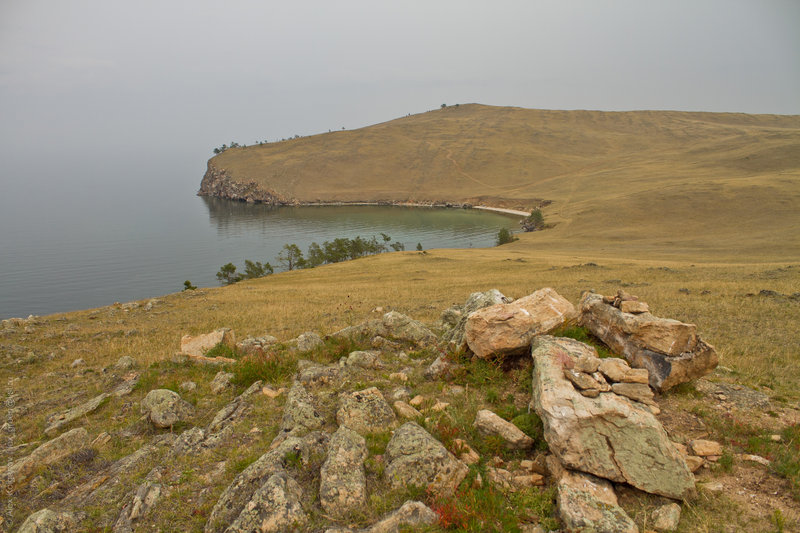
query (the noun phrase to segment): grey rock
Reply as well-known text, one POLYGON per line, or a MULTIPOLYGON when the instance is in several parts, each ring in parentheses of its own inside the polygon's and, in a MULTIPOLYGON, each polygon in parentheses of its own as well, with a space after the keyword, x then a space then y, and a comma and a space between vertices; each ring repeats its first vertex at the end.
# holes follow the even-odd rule
POLYGON ((298 531, 304 525, 308 518, 301 505, 302 490, 298 483, 284 472, 280 472, 270 476, 266 482, 258 489, 236 519, 224 532, 229 533, 248 533, 252 532, 271 533, 298 531))
POLYGON ((0 471, 0 487, 10 483, 11 487, 17 487, 31 478, 38 468, 55 464, 71 454, 88 446, 90 439, 87 431, 83 428, 76 428, 61 435, 43 444, 34 450, 31 454, 12 463, 0 471))
POLYGON ((386 465, 384 475, 393 488, 403 487, 408 485, 429 488, 435 494, 452 495, 468 472, 467 466, 457 459, 437 440, 415 422, 408 422, 396 430, 386 449, 385 457, 386 465))
POLYGON ((311 332, 305 332, 297 337, 292 343, 297 351, 303 353, 309 352, 323 345, 323 341, 317 333, 311 332))
POLYGON ((297 380, 305 386, 313 387, 329 385, 337 382, 340 374, 340 369, 335 366, 321 366, 314 363, 302 369, 301 369, 298 375, 297 380))
POLYGON ((87 365, 86 364, 84 360, 85 359, 79 358, 73 361, 70 366, 73 368, 83 367, 87 365))
POLYGON ((336 416, 337 423, 341 426, 345 426, 359 433, 366 433, 386 430, 394 426, 396 419, 394 412, 377 388, 373 387, 364 390, 348 393, 342 393, 339 398, 339 405, 336 416))
POLYGON ((349 354, 345 362, 345 367, 353 367, 365 369, 382 369, 384 366, 380 359, 380 352, 371 350, 369 351, 355 351, 349 354))
POLYGON ((141 402, 140 409, 142 413, 146 416, 155 427, 162 428, 169 428, 181 421, 186 421, 194 414, 194 410, 193 406, 185 401, 176 393, 167 389, 156 389, 150 391, 141 402))
POLYGON ((220 371, 214 377, 210 384, 210 389, 213 394, 219 394, 232 386, 231 381, 235 374, 222 371, 220 371))
POLYGON ((435 345, 438 341, 438 337, 420 322, 400 313, 392 311, 385 314, 381 319, 369 320, 358 325, 345 328, 332 334, 332 338, 348 338, 365 337, 372 338, 378 336, 397 341, 407 342, 418 345, 435 345))
POLYGON ((333 435, 330 440, 327 459, 321 468, 320 477, 320 502, 326 513, 336 518, 344 518, 350 513, 366 506, 367 502, 366 479, 364 462, 368 454, 365 439, 357 433, 342 425, 333 435))
POLYGON ((424 372, 424 377, 429 380, 450 380, 454 378, 456 373, 463 368, 463 365, 450 362, 446 355, 439 355, 424 372))
POLYGON ((322 427, 324 423, 324 419, 318 410, 315 404, 314 399, 307 391, 300 382, 295 381, 288 394, 281 425, 280 433, 277 438, 281 439, 290 436, 299 436, 322 427))
POLYGON ((186 381, 182 383, 181 383, 179 387, 182 391, 187 392, 189 392, 197 389, 197 385, 195 382, 191 381, 186 381))
POLYGON ((136 361, 132 357, 128 356, 123 356, 118 359, 113 368, 119 371, 125 371, 130 370, 136 367, 136 361))
POLYGON ((218 533, 222 531, 237 518, 255 493, 274 474, 283 472, 286 466, 286 458, 292 456, 299 456, 304 463, 308 463, 313 456, 324 456, 327 450, 328 436, 320 432, 312 432, 301 438, 295 437, 288 437, 274 448, 267 452, 235 477, 231 483, 220 496, 210 514, 204 529, 205 533, 218 533))
POLYGON ((594 531, 608 533, 638 533, 638 529, 633 521, 618 504, 617 499, 610 482, 585 473, 579 472, 565 471, 561 476, 557 485, 557 494, 558 512, 568 531, 594 531))
POLYGON ((23 523, 16 533, 68 533, 74 531, 77 524, 74 515, 68 512, 55 512, 48 509, 43 509, 30 515, 23 523))
POLYGON ((86 402, 70 409, 65 412, 49 417, 47 421, 48 425, 45 430, 45 434, 51 437, 59 432, 63 428, 75 420, 83 417, 94 411, 104 404, 106 400, 111 395, 107 393, 103 393, 86 402))
POLYGON ((148 475, 143 483, 134 491, 129 500, 123 507, 112 529, 113 533, 132 533, 136 524, 150 512, 161 497, 162 487, 160 480, 161 475, 158 469, 154 469, 148 475))
POLYGON ((438 515, 433 511, 421 502, 415 501, 406 501, 400 508, 366 530, 369 533, 398 533, 407 529, 433 525, 438 522, 438 515))

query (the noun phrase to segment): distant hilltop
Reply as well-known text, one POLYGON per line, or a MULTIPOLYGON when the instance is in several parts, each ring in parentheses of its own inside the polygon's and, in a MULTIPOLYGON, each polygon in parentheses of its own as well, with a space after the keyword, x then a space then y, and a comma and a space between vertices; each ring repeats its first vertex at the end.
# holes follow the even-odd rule
POLYGON ((755 224, 784 245, 800 246, 800 237, 789 229, 800 221, 800 116, 660 111, 607 112, 593 111, 554 111, 470 104, 446 107, 354 130, 342 130, 266 144, 229 148, 210 159, 199 194, 245 201, 284 205, 339 203, 408 203, 432 205, 483 205, 528 211, 545 205, 548 221, 570 225, 572 233, 594 240, 601 228, 614 226, 614 239, 624 238, 632 229, 658 235, 665 221, 670 221, 669 238, 688 233, 726 231, 725 239, 735 239, 743 224, 755 224))

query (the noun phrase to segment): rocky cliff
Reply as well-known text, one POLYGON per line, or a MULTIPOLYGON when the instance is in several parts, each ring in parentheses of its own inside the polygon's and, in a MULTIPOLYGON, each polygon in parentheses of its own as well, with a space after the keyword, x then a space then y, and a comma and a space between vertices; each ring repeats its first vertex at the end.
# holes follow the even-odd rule
POLYGON ((218 168, 209 160, 207 170, 201 182, 201 186, 198 192, 198 196, 210 196, 251 203, 264 203, 270 205, 286 205, 292 203, 275 192, 262 187, 254 181, 249 181, 245 183, 235 181, 225 168, 218 168))

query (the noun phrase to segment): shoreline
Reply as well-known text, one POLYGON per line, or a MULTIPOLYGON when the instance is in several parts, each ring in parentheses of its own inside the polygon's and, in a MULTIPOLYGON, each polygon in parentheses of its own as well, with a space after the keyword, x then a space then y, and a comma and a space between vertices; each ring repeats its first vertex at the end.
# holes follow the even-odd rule
POLYGON ((477 206, 469 204, 445 203, 428 203, 398 202, 343 201, 339 202, 299 202, 295 204, 283 204, 287 207, 293 206, 302 207, 323 207, 327 206, 331 207, 344 206, 392 206, 403 207, 426 208, 443 208, 474 209, 518 216, 523 217, 527 217, 531 214, 525 211, 496 207, 481 205, 477 206))

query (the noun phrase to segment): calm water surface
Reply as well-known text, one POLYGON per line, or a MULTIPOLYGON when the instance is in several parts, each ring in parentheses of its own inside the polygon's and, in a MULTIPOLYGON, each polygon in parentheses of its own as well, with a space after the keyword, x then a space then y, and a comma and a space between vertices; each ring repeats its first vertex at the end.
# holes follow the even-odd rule
POLYGON ((339 237, 366 237, 386 233, 412 251, 419 242, 425 248, 463 248, 492 246, 499 228, 517 226, 517 218, 473 210, 387 207, 299 207, 273 208, 194 196, 203 173, 160 170, 145 175, 100 164, 68 179, 54 179, 52 174, 15 176, 21 178, 4 184, 5 194, 0 195, 0 318, 69 311, 146 298, 179 291, 187 278, 198 286, 218 286, 215 274, 224 263, 232 262, 242 269, 245 259, 273 263, 284 243, 294 242, 305 252, 312 241, 320 243, 339 237))

